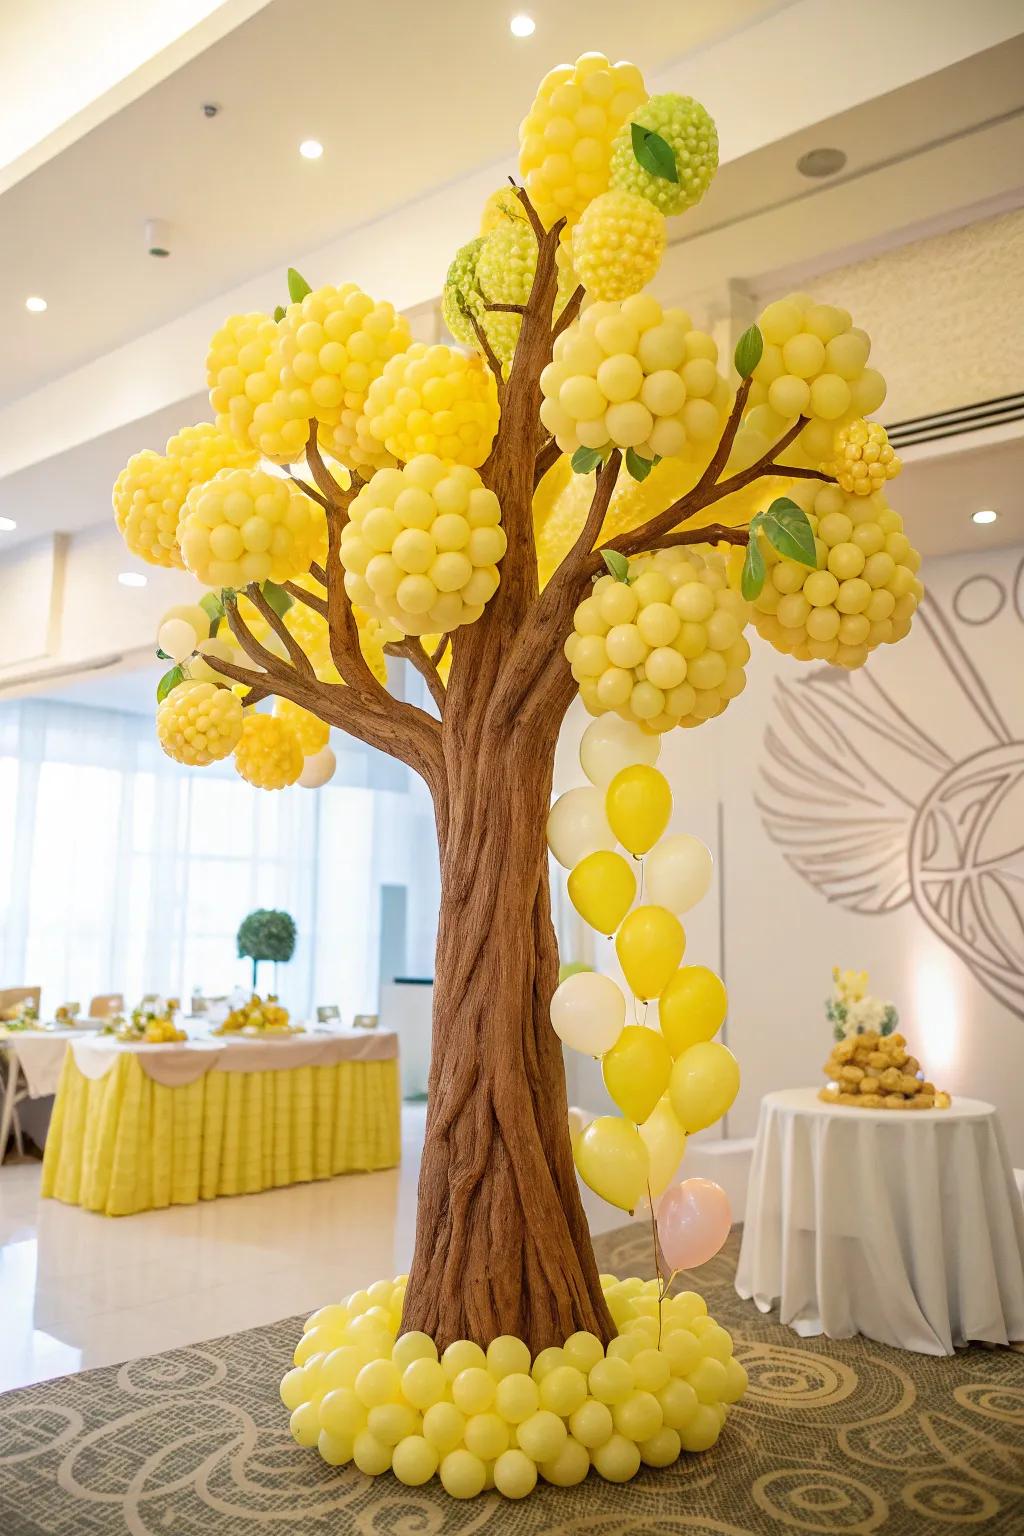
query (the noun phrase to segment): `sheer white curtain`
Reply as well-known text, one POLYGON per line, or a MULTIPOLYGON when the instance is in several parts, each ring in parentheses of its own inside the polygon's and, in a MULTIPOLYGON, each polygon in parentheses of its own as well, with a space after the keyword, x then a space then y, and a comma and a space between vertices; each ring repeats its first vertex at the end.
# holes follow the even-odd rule
MULTIPOLYGON (((187 770, 165 758, 154 740, 152 718, 45 700, 0 705, 0 985, 42 985, 44 1013, 73 998, 85 1005, 94 993, 122 990, 132 1002, 149 990, 188 996, 197 986, 214 995, 249 981, 250 963, 235 956, 235 935, 241 919, 254 907, 282 907, 293 915, 299 932, 295 958, 279 969, 279 993, 295 1012, 306 1015, 319 1003, 338 1003, 343 1017, 377 1009, 382 885, 406 887, 404 965, 408 972, 431 976, 439 881, 430 802, 418 781, 399 764, 334 734, 339 766, 334 782, 321 791, 260 792, 243 783, 229 766, 187 770)), ((271 984, 270 967, 262 967, 261 987, 271 984)))

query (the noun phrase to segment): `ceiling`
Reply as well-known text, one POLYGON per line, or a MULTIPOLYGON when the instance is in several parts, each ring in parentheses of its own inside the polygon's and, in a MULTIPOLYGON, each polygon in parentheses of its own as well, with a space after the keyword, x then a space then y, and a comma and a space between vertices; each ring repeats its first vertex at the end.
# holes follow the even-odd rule
MULTIPOLYGON (((267 308, 284 299, 283 270, 296 251, 306 251, 504 156, 514 166, 516 125, 545 70, 580 51, 580 7, 571 0, 546 4, 533 38, 514 40, 507 24, 514 7, 471 0, 446 0, 442 12, 417 0, 385 0, 340 8, 335 0, 277 0, 0 196, 0 312, 6 344, 0 359, 0 404, 19 396, 269 268, 282 268, 282 289, 265 295, 267 308), (172 227, 171 257, 155 260, 145 252, 143 227, 147 217, 165 218, 172 227), (326 145, 320 161, 302 160, 297 144, 312 136, 326 145), (25 313, 24 299, 41 293, 50 306, 43 316, 25 313), (215 118, 203 116, 204 102, 220 107, 215 118)), ((641 59, 648 74, 780 8, 779 0, 717 0, 713 6, 653 0, 638 8, 610 0, 588 0, 585 31, 611 56, 641 59)))

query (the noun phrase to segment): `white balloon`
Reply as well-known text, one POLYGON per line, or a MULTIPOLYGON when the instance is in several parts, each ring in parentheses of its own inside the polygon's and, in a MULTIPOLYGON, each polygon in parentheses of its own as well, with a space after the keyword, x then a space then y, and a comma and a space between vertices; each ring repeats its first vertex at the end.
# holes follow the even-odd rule
POLYGON ((610 977, 598 972, 578 972, 568 977, 557 988, 552 998, 550 1012, 552 1025, 561 1040, 572 1049, 594 1057, 603 1056, 617 1041, 625 1023, 625 997, 620 987, 610 977))
POLYGON ((548 845, 556 860, 568 870, 589 854, 601 849, 614 849, 617 841, 606 816, 604 791, 590 786, 568 790, 557 799, 549 814, 546 831, 548 845))
POLYGON ((625 720, 614 714, 608 713, 593 720, 581 737, 579 753, 581 766, 591 783, 603 789, 622 768, 642 763, 653 766, 658 758, 661 746, 660 736, 646 732, 635 722, 625 720))
POLYGON ((578 1137, 594 1117, 591 1113, 577 1106, 568 1106, 568 1120, 571 1145, 574 1145, 578 1137))
POLYGON ((705 844, 691 834, 681 833, 662 839, 649 852, 644 862, 645 899, 678 914, 687 912, 700 901, 709 889, 713 872, 713 856, 705 844))
POLYGON ((173 618, 166 621, 160 626, 157 637, 158 647, 174 662, 179 664, 187 660, 196 649, 199 637, 191 624, 181 618, 173 618))
POLYGON ((317 788, 327 783, 332 777, 336 768, 336 755, 330 746, 325 746, 316 753, 305 756, 301 773, 298 782, 302 787, 317 788))

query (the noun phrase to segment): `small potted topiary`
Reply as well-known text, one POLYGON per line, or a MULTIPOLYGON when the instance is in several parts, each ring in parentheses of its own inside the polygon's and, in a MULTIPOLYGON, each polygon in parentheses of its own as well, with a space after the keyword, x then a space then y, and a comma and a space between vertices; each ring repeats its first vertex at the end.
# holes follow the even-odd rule
POLYGON ((237 936, 237 950, 239 957, 251 957, 253 965, 252 986, 256 992, 258 965, 260 961, 269 960, 275 963, 275 991, 277 986, 276 964, 289 961, 293 957, 296 940, 296 928, 293 918, 285 911, 270 909, 257 909, 246 916, 240 926, 237 936))

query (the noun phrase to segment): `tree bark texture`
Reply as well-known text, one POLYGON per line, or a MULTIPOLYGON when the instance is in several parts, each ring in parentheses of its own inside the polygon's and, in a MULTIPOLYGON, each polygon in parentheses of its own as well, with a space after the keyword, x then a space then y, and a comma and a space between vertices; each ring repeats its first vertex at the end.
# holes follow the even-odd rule
POLYGON ((571 1154, 561 1045, 550 1024, 549 1004, 558 976, 558 953, 550 913, 545 823, 550 797, 554 738, 529 741, 514 731, 451 757, 447 823, 440 831, 442 885, 426 1135, 420 1174, 416 1244, 402 1328, 424 1330, 442 1348, 456 1338, 470 1338, 484 1346, 498 1334, 516 1334, 536 1352, 584 1328, 607 1341, 615 1331, 604 1302, 571 1154))

